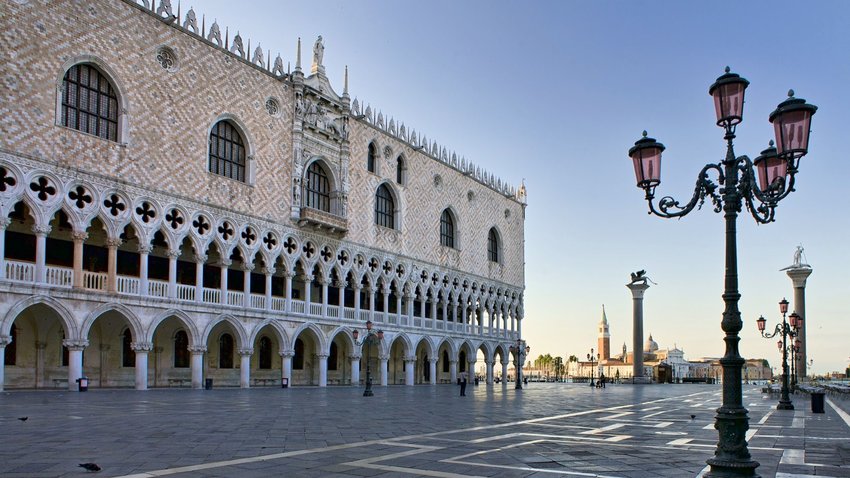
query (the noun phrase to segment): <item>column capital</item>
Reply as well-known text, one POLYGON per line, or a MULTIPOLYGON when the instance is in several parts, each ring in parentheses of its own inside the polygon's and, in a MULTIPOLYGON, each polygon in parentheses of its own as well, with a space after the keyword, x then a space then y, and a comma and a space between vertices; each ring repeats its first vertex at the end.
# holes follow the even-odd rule
POLYGON ((207 351, 207 347, 203 345, 193 345, 186 348, 194 355, 201 354, 202 354, 206 352, 207 351))
POLYGON ((650 286, 646 283, 631 283, 625 285, 632 293, 633 299, 643 299, 644 293, 650 286))
POLYGON ((334 281, 333 286, 339 288, 343 288, 346 286, 346 282, 345 281, 337 280, 338 281, 334 281))
POLYGON ((362 358, 362 354, 352 354, 347 357, 351 360, 359 360, 362 358))
POLYGON ((247 263, 243 262, 240 267, 240 271, 241 270, 245 272, 249 272, 253 271, 255 267, 253 263, 247 263))
POLYGON ((4 335, 0 335, 0 348, 6 347, 8 345, 12 342, 11 336, 4 335))
POLYGON ((0 216, 0 230, 4 230, 11 223, 11 219, 9 217, 5 216, 0 216))
POLYGON ((288 351, 279 352, 279 355, 283 358, 290 358, 294 356, 294 352, 290 350, 286 350, 288 351))
POLYGON ((50 225, 33 225, 32 228, 33 233, 38 236, 46 236, 51 232, 52 228, 50 225))
POLYGON ((428 360, 429 363, 434 363, 438 362, 439 359, 435 357, 429 357, 428 360))
POLYGON ((495 364, 495 358, 489 359, 485 358, 484 362, 488 365, 491 365, 495 364))
POLYGON ((381 361, 388 361, 389 357, 389 355, 387 354, 380 354, 379 352, 378 359, 381 361))
POLYGON ((449 362, 451 364, 457 364, 458 362, 458 360, 456 359, 450 359, 449 362))
POLYGON ((504 366, 508 366, 511 362, 510 363, 510 358, 506 356, 507 357, 504 357, 500 363, 504 366))
POLYGON ((89 346, 89 340, 67 339, 63 339, 62 344, 70 351, 82 351, 89 346))
POLYGON ((404 362, 408 363, 412 363, 416 361, 416 357, 414 356, 405 356, 403 359, 404 362))
POLYGON ((176 260, 181 254, 181 253, 180 249, 170 249, 167 251, 167 255, 169 259, 174 259, 176 260))
POLYGON ((119 238, 107 238, 105 242, 107 247, 111 249, 113 248, 117 248, 124 242, 119 238))
POLYGON ((354 291, 358 291, 362 289, 363 287, 361 283, 355 281, 350 284, 350 288, 354 290, 354 291))
POLYGON ((203 264, 207 261, 208 257, 207 255, 198 254, 194 254, 194 259, 197 264, 203 264))
POLYGON ((265 275, 273 275, 276 273, 276 269, 273 267, 266 267, 262 268, 262 273, 265 275))
POLYGON ((807 279, 812 272, 811 268, 801 268, 796 268, 787 270, 786 273, 791 280, 795 288, 805 288, 807 279))
POLYGON ((326 360, 329 356, 329 354, 325 353, 320 353, 315 356, 321 360, 326 360))
POLYGON ((242 348, 238 350, 238 354, 241 356, 249 356, 253 355, 255 349, 251 348, 242 348))
POLYGON ((219 261, 218 266, 224 268, 226 268, 232 265, 232 261, 228 258, 221 258, 219 261))
POLYGON ((83 242, 88 239, 89 235, 87 232, 83 231, 73 231, 71 234, 72 240, 75 242, 83 242))
POLYGON ((153 344, 149 342, 131 342, 130 346, 134 352, 139 353, 147 353, 153 350, 153 344))
POLYGON ((137 250, 139 254, 149 254, 153 250, 153 246, 151 244, 147 243, 140 243, 137 250))

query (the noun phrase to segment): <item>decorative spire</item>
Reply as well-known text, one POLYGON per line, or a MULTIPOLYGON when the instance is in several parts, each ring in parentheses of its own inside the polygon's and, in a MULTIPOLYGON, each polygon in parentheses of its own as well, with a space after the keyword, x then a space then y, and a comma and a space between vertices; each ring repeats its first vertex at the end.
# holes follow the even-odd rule
POLYGON ((298 37, 297 44, 297 49, 296 60, 295 71, 300 73, 301 69, 301 41, 300 37, 298 37))
POLYGON ((602 310, 603 314, 602 315, 602 319, 601 323, 607 325, 608 323, 608 321, 606 313, 604 303, 602 306, 602 310))
POLYGON ((349 80, 348 67, 346 64, 345 68, 344 81, 343 96, 348 98, 349 92, 348 93, 349 88, 349 80))

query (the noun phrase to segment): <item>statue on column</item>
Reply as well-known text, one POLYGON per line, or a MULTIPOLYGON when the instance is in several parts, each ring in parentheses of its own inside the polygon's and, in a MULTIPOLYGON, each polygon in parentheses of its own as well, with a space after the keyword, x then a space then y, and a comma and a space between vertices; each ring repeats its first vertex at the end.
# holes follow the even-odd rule
POLYGON ((804 247, 801 244, 796 247, 793 258, 793 262, 791 266, 786 267, 780 270, 799 269, 811 269, 811 266, 808 264, 803 262, 804 247))
POLYGON ((320 34, 314 44, 313 51, 313 64, 318 66, 322 65, 324 49, 323 42, 320 34))

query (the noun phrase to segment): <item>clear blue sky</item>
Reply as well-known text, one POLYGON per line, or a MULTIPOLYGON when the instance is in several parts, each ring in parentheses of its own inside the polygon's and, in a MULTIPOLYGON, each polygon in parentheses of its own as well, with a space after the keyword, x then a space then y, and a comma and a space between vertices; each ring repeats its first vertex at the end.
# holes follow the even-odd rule
POLYGON ((755 158, 774 136, 767 117, 790 89, 820 108, 813 120, 810 154, 802 160, 796 191, 779 206, 775 224, 757 226, 745 211, 738 223, 741 310, 745 324, 740 345, 743 356, 779 362, 775 341, 759 338, 754 319, 763 313, 771 326, 780 318, 777 301, 794 296, 790 280, 778 269, 790 265, 795 247, 801 243, 814 270, 807 287, 808 350, 816 372, 845 370, 850 352, 847 304, 850 257, 847 251, 850 162, 846 157, 850 92, 849 32, 850 4, 844 1, 655 2, 643 1, 400 1, 236 2, 217 0, 194 5, 198 13, 243 36, 294 63, 296 37, 302 37, 305 66, 309 70, 310 47, 318 34, 324 36, 326 72, 340 92, 345 64, 350 68, 350 93, 515 185, 525 178, 529 193, 526 226, 526 317, 523 330, 533 354, 584 355, 596 344, 596 328, 603 302, 608 312, 614 351, 631 342, 631 298, 625 286, 630 272, 644 268, 657 284, 646 293, 644 330, 664 348, 677 344, 689 358, 723 355, 721 322, 724 263, 723 217, 706 208, 678 221, 648 216, 642 191, 636 188, 627 150, 645 129, 666 145, 658 194, 689 200, 697 173, 704 164, 721 160, 725 152, 722 130, 716 126, 708 87, 727 65, 751 82, 735 152, 755 158))

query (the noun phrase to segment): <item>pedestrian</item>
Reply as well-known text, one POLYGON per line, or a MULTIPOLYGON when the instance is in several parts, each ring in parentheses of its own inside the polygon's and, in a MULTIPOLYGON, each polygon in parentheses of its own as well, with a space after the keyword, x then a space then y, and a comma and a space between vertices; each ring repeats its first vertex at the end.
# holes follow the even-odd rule
POLYGON ((604 373, 600 373, 600 377, 599 382, 600 383, 602 388, 605 388, 605 378, 604 373))
POLYGON ((523 383, 526 387, 528 385, 528 381, 527 377, 523 377, 523 383))
POLYGON ((461 374, 460 381, 460 396, 466 396, 465 393, 466 392, 467 380, 466 372, 462 372, 461 374))

